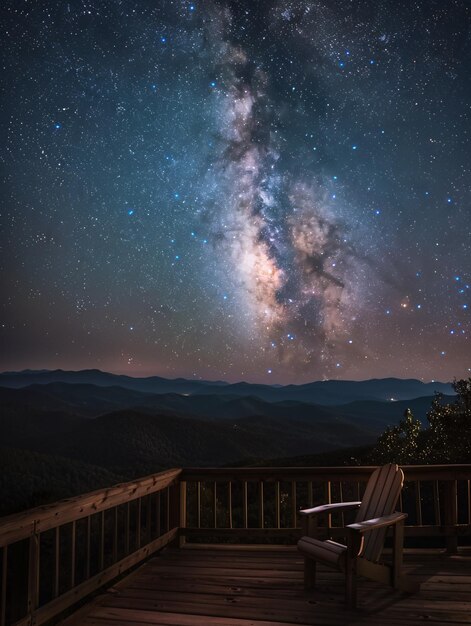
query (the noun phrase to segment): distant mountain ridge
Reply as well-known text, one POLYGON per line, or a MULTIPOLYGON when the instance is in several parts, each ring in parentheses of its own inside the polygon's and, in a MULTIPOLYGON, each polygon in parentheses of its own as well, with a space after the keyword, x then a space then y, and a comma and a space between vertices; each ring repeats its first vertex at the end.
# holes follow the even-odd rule
MULTIPOLYGON (((15 388, 0 387, 0 404, 4 407, 13 406, 22 413, 27 407, 43 411, 64 412, 79 417, 92 419, 110 412, 126 410, 136 410, 143 414, 156 414, 195 418, 212 421, 225 421, 257 416, 290 419, 294 418, 314 421, 319 419, 334 420, 339 417, 367 430, 376 435, 383 431, 386 426, 397 422, 407 408, 411 409, 415 416, 424 423, 432 401, 432 396, 392 402, 370 400, 349 402, 348 404, 327 406, 288 400, 269 402, 256 396, 218 395, 183 395, 174 393, 156 394, 131 390, 120 387, 101 387, 88 384, 49 383, 41 385, 35 384, 27 387, 15 388)), ((448 401, 452 401, 452 396, 445 396, 448 401)))
POLYGON ((85 419, 62 411, 42 410, 10 403, 4 404, 0 410, 0 440, 4 447, 29 450, 43 454, 65 457, 103 467, 113 472, 128 476, 139 476, 168 467, 185 465, 217 466, 250 458, 268 458, 316 452, 343 447, 347 441, 350 446, 374 441, 374 434, 365 429, 339 417, 318 415, 294 417, 288 420, 284 417, 259 416, 211 421, 194 417, 144 413, 130 409, 106 413, 94 419, 85 419))
POLYGON ((152 473, 173 466, 228 466, 293 457, 301 463, 315 455, 333 453, 339 458, 348 458, 348 449, 371 446, 388 425, 397 424, 407 407, 424 423, 434 392, 451 393, 451 385, 440 383, 425 384, 417 380, 325 381, 302 385, 276 386, 158 378, 134 378, 93 370, 76 371, 23 371, 0 373, 0 490, 4 513, 77 493, 83 490, 152 473))
MULTIPOLYGON (((58 372, 14 374, 4 375, 2 382, 16 382, 17 388, 0 386, 0 440, 4 446, 71 458, 93 465, 100 465, 115 473, 130 475, 139 468, 143 473, 172 465, 222 465, 248 458, 270 458, 313 453, 372 443, 388 425, 397 423, 406 408, 410 408, 423 422, 431 401, 431 396, 392 402, 370 399, 355 400, 343 404, 325 405, 279 397, 286 388, 271 389, 271 402, 256 394, 263 386, 243 385, 246 394, 228 393, 241 385, 217 384, 218 393, 207 393, 215 387, 204 382, 195 394, 155 393, 118 386, 106 386, 74 381, 93 378, 103 382, 122 382, 124 378, 99 372, 58 372), (67 378, 68 382, 48 382, 52 378, 67 378), (35 383, 19 387, 19 383, 30 383, 32 378, 35 383)), ((365 384, 359 383, 364 391, 343 395, 339 400, 366 394, 365 384)), ((420 383, 415 388, 422 392, 427 387, 420 383)), ((406 380, 410 392, 414 385, 406 380)), ((375 388, 381 381, 372 381, 375 388)), ((148 378, 144 380, 149 389, 148 378)))
POLYGON ((407 400, 433 395, 436 391, 449 395, 454 394, 451 384, 440 382, 427 383, 414 379, 404 379, 390 378, 359 381, 344 381, 340 380, 318 381, 301 385, 274 386, 242 382, 238 383, 228 383, 221 381, 197 381, 180 378, 168 379, 155 376, 151 377, 141 378, 113 374, 93 369, 77 371, 53 370, 26 370, 22 372, 8 372, 0 373, 0 387, 19 388, 54 383, 87 384, 99 387, 116 387, 151 394, 207 395, 248 396, 256 397, 269 402, 291 401, 330 406, 346 404, 357 401, 376 401, 407 400))

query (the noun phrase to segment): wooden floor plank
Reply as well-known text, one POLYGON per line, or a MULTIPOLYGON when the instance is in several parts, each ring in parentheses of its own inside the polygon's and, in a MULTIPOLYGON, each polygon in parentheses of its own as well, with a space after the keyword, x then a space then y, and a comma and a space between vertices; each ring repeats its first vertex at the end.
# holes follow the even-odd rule
POLYGON ((219 594, 208 592, 203 593, 199 592, 156 590, 134 588, 132 589, 126 588, 119 596, 124 599, 128 598, 137 603, 141 599, 146 601, 162 603, 169 602, 210 605, 214 607, 241 606, 245 608, 252 608, 262 610, 269 604, 270 611, 293 613, 312 610, 312 605, 318 603, 312 595, 308 596, 300 594, 296 597, 288 597, 278 598, 272 595, 267 596, 264 592, 263 596, 255 594, 250 595, 237 593, 219 594), (268 597, 270 602, 265 602, 268 597))
MULTIPOLYGON (((193 575, 203 579, 206 576, 234 576, 237 570, 228 567, 218 568, 217 566, 207 567, 197 567, 191 568, 191 572, 184 564, 176 564, 172 565, 164 564, 157 566, 151 566, 148 571, 156 571, 160 574, 172 574, 193 575)), ((243 573, 242 578, 270 578, 292 580, 298 580, 302 577, 302 572, 290 571, 282 571, 267 569, 241 569, 240 571, 243 573)))
MULTIPOLYGON (((193 560, 185 561, 185 568, 203 567, 210 568, 214 567, 221 568, 226 567, 232 570, 240 569, 244 570, 259 569, 266 569, 280 571, 290 571, 303 572, 303 561, 284 561, 269 562, 265 561, 261 562, 249 561, 229 561, 231 560, 220 561, 213 559, 210 560, 202 559, 200 560, 193 560)), ((181 560, 174 559, 160 559, 150 564, 159 568, 164 566, 171 567, 176 566, 181 567, 181 560)))
POLYGON ((203 615, 199 616, 193 615, 187 615, 170 612, 164 612, 156 613, 152 611, 139 611, 137 615, 135 611, 125 609, 100 609, 93 618, 89 618, 82 624, 101 624, 99 625, 109 624, 112 619, 115 624, 155 624, 169 626, 298 626, 298 624, 285 622, 247 619, 227 618, 219 616, 203 615))
POLYGON ((288 588, 281 583, 275 586, 245 585, 229 585, 223 582, 217 580, 211 584, 206 581, 199 582, 192 579, 183 581, 178 579, 160 579, 157 577, 142 577, 140 580, 128 586, 129 589, 136 588, 155 590, 162 592, 169 591, 178 591, 188 593, 207 593, 221 595, 236 594, 242 596, 252 596, 259 597, 263 588, 263 597, 272 597, 276 598, 285 597, 299 597, 304 598, 309 597, 313 592, 306 592, 300 587, 299 583, 288 588))
POLYGON ((377 583, 359 580, 359 607, 355 612, 344 609, 344 582, 342 574, 319 567, 317 589, 304 592, 302 562, 296 550, 235 550, 229 546, 224 549, 199 550, 170 549, 151 559, 129 577, 116 584, 111 590, 83 609, 74 622, 74 615, 67 622, 67 626, 141 626, 153 624, 161 626, 414 626, 425 622, 438 626, 463 626, 471 623, 471 554, 455 557, 430 552, 424 555, 406 554, 405 569, 413 579, 422 582, 421 592, 409 596, 377 583))
POLYGON ((156 600, 151 597, 147 598, 139 597, 119 597, 113 598, 107 606, 137 611, 144 610, 162 612, 170 612, 191 615, 207 615, 239 618, 246 619, 256 618, 261 620, 286 622, 300 624, 310 624, 315 623, 313 613, 306 608, 302 607, 295 609, 288 607, 283 608, 273 607, 268 603, 262 601, 241 603, 229 598, 225 601, 218 601, 214 598, 183 597, 179 599, 164 599, 156 600))

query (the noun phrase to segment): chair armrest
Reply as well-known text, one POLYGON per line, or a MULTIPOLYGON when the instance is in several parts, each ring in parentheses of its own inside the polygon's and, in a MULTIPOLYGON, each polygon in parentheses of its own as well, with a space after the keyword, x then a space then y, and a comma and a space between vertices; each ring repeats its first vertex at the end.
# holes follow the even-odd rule
POLYGON ((324 513, 329 513, 340 512, 359 508, 361 501, 357 502, 353 502, 335 503, 318 506, 310 509, 303 509, 298 512, 302 516, 309 516, 316 515, 324 513))
POLYGON ((361 534, 369 531, 374 530, 393 525, 397 523, 406 519, 408 514, 404 513, 396 512, 390 515, 378 518, 375 518, 356 523, 351 524, 346 527, 361 534))

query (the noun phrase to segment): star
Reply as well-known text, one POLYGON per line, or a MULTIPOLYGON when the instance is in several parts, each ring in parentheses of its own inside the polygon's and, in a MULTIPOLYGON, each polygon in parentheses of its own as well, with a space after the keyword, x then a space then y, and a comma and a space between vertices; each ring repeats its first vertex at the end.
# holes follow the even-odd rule
POLYGON ((360 379, 392 376, 450 380, 467 374, 469 363, 469 211, 471 192, 466 183, 470 160, 468 119, 469 87, 462 74, 467 65, 467 24, 457 3, 406 2, 399 12, 395 0, 385 0, 379 12, 367 1, 360 21, 348 1, 309 6, 302 0, 293 0, 286 6, 218 0, 156 3, 148 0, 73 8, 52 0, 26 12, 0 5, 6 36, 2 82, 8 95, 0 113, 2 162, 0 227, 4 277, 1 365, 2 369, 105 367, 122 372, 237 380, 299 384, 326 377, 360 379))

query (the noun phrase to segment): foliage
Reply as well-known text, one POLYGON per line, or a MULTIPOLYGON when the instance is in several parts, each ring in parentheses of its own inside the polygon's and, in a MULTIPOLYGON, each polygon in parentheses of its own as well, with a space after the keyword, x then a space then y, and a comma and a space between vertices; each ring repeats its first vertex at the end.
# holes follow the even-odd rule
POLYGON ((388 428, 379 438, 370 456, 370 462, 377 463, 395 462, 401 464, 432 463, 469 463, 471 459, 471 378, 453 381, 452 386, 458 397, 451 403, 443 403, 443 394, 436 393, 427 416, 429 427, 422 431, 420 421, 415 419, 409 409, 405 412, 404 417, 397 426, 388 428))
POLYGON ((391 462, 402 464, 410 464, 417 463, 419 459, 419 444, 421 433, 421 424, 419 420, 415 419, 410 409, 406 409, 403 419, 396 426, 387 428, 385 432, 380 436, 374 449, 371 455, 371 461, 379 464, 391 462))
POLYGON ((471 459, 471 378, 459 380, 455 379, 452 385, 458 397, 454 403, 442 404, 442 394, 436 394, 432 402, 432 406, 427 416, 430 425, 425 448, 425 454, 429 463, 468 463, 471 459))

